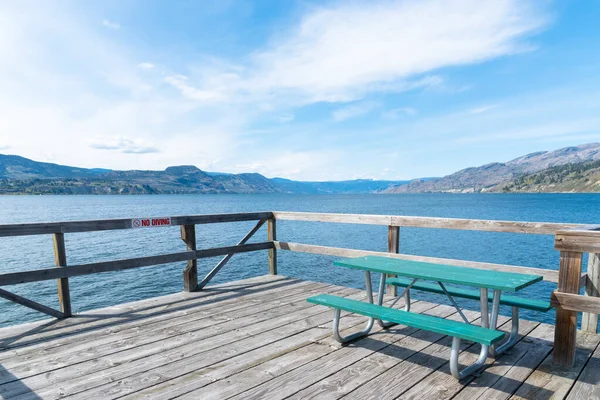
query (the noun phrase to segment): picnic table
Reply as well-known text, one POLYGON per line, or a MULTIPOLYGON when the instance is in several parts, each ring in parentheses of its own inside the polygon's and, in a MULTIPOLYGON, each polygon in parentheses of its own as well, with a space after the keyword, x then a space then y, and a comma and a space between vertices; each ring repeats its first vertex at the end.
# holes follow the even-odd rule
POLYGON ((542 276, 486 270, 405 260, 396 258, 373 256, 336 260, 333 265, 364 271, 368 303, 325 294, 315 296, 306 300, 312 303, 325 305, 334 308, 333 335, 339 342, 344 343, 368 335, 376 321, 384 328, 400 324, 448 335, 453 337, 450 361, 450 372, 458 379, 464 378, 478 371, 484 364, 489 354, 496 356, 510 348, 518 340, 518 307, 547 312, 551 307, 549 302, 521 298, 513 296, 502 297, 502 292, 513 293, 542 280, 542 276), (447 296, 451 304, 456 308, 465 323, 410 312, 410 289, 443 294, 447 296), (340 311, 358 313, 370 317, 364 329, 343 338, 339 333, 340 311), (476 362, 460 371, 458 361, 461 339, 470 340, 481 344, 481 352, 476 362), (453 297, 479 299, 481 313, 480 326, 471 325, 453 297), (511 335, 501 343, 504 333, 496 330, 500 304, 511 305, 513 310, 511 335), (383 307, 383 297, 386 284, 404 287, 404 291, 398 295, 389 307, 383 307), (371 277, 371 273, 381 273, 377 301, 374 305, 371 277), (403 297, 406 302, 404 311, 391 308, 403 297), (458 288, 447 284, 469 286, 480 290, 458 288), (491 312, 487 305, 491 299, 491 312))

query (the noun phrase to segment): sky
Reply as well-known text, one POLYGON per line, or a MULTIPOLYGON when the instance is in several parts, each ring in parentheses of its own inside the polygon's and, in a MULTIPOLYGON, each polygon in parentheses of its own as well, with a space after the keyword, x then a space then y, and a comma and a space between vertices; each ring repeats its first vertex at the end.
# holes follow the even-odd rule
POLYGON ((0 0, 0 153, 20 155, 34 160, 92 168, 160 170, 173 165, 195 165, 203 170, 235 173, 250 172, 301 180, 404 179, 445 175, 467 167, 512 159, 525 154, 600 140, 600 2, 593 0, 556 1, 498 0, 305 1, 194 0, 14 1, 0 0))

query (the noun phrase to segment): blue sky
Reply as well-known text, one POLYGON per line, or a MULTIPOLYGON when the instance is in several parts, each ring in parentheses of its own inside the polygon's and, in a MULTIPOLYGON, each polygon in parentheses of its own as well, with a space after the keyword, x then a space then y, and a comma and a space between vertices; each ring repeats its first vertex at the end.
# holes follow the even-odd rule
POLYGON ((163 169, 171 165, 192 164, 209 171, 248 172, 305 180, 334 180, 360 178, 401 179, 444 175, 466 167, 508 160, 527 153, 600 140, 600 1, 487 1, 465 0, 380 1, 98 1, 0 1, 0 153, 17 154, 38 160, 88 167, 123 169, 163 169))

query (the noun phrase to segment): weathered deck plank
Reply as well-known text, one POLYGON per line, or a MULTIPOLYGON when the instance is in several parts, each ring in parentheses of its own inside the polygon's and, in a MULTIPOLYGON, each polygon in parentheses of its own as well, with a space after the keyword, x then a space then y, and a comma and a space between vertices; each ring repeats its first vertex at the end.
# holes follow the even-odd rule
MULTIPOLYGON (((264 384, 231 398, 233 399, 284 399, 332 374, 337 372, 345 367, 354 363, 373 353, 381 350, 400 339, 408 338, 418 330, 401 326, 397 329, 393 328, 388 331, 383 331, 358 341, 354 344, 346 346, 320 359, 305 365, 289 373, 269 381, 264 384)), ((428 314, 446 318, 454 312, 448 307, 434 307, 428 314)))
MULTIPOLYGON (((290 399, 302 399, 306 398, 317 399, 337 399, 351 392, 363 384, 376 378, 388 370, 409 359, 414 355, 424 350, 445 337, 436 333, 415 330, 411 335, 394 342, 380 351, 371 354, 357 362, 344 368, 336 373, 296 393, 290 399)), ((452 307, 445 306, 439 306, 452 313, 446 318, 454 320, 463 320, 452 307)), ((480 315, 466 310, 465 314, 470 321, 476 320, 480 315)))
POLYGON ((221 319, 221 313, 238 311, 242 315, 248 315, 253 311, 251 307, 261 304, 265 304, 265 300, 269 299, 267 306, 275 307, 286 303, 288 298, 292 299, 306 292, 329 286, 322 284, 311 283, 276 287, 267 294, 260 292, 247 295, 242 303, 236 298, 227 299, 201 298, 187 302, 183 305, 176 303, 170 305, 162 306, 163 310, 158 310, 157 315, 134 319, 107 326, 102 325, 99 329, 90 331, 86 330, 80 333, 75 332, 47 339, 42 342, 3 352, 3 356, 0 361, 6 365, 17 356, 20 361, 29 361, 35 358, 36 354, 52 354, 71 349, 73 345, 82 344, 82 339, 86 339, 85 343, 96 345, 95 339, 101 339, 106 340, 105 335, 119 335, 119 340, 133 334, 137 335, 139 330, 147 331, 159 327, 176 327, 183 323, 188 323, 198 319, 206 318, 221 319))
MULTIPOLYGON (((339 292, 340 288, 321 284, 317 287, 305 286, 307 292, 284 298, 288 302, 281 304, 276 299, 258 309, 254 303, 254 308, 250 310, 246 308, 239 310, 217 314, 213 316, 194 320, 194 315, 189 315, 190 320, 179 325, 160 326, 153 328, 146 325, 141 328, 135 327, 129 336, 121 337, 120 333, 103 335, 98 341, 85 342, 70 351, 71 346, 60 346, 61 352, 51 352, 31 361, 19 363, 11 368, 10 376, 16 376, 21 379, 75 364, 91 361, 96 361, 100 358, 115 354, 123 360, 140 355, 146 354, 142 349, 152 348, 152 344, 171 339, 177 345, 185 344, 189 339, 193 338, 197 340, 209 337, 212 335, 235 330, 242 324, 247 322, 256 323, 272 318, 309 307, 303 300, 307 293, 330 292, 339 292)), ((9 379, 0 370, 0 377, 4 380, 9 379)), ((85 365, 82 365, 78 373, 83 373, 85 365)), ((2 388, 0 385, 0 393, 4 393, 2 388)))
MULTIPOLYGON (((124 304, 84 313, 68 319, 61 320, 49 319, 0 329, 0 349, 7 349, 12 351, 16 348, 22 346, 30 347, 32 343, 41 342, 47 343, 49 339, 61 338, 70 334, 75 334, 79 335, 86 331, 91 331, 92 335, 97 334, 96 329, 103 327, 114 327, 140 318, 156 318, 163 314, 171 315, 175 305, 184 308, 188 305, 192 306, 195 299, 212 300, 216 303, 227 298, 234 298, 254 291, 264 293, 266 289, 280 285, 288 287, 292 282, 301 283, 301 281, 282 277, 275 277, 271 279, 262 276, 242 281, 215 286, 203 292, 189 293, 183 292, 175 294, 153 298, 133 303, 124 304)), ((4 358, 0 352, 0 360, 4 358)), ((8 352, 11 358, 12 353, 8 352)))
MULTIPOLYGON (((447 347, 441 359, 443 361, 439 367, 415 385, 411 385, 410 389, 397 398, 404 399, 432 398, 443 399, 448 399, 453 397, 475 378, 470 377, 460 382, 455 379, 450 375, 449 366, 447 361, 450 353, 450 348, 447 347)), ((479 350, 479 346, 472 345, 462 352, 459 361, 465 365, 474 362, 477 358, 479 350)), ((539 324, 528 321, 521 321, 519 328, 520 338, 523 341, 525 335, 531 334, 534 330, 539 328, 539 324)), ((492 363, 492 359, 488 358, 487 364, 492 363)), ((506 329, 504 324, 501 329, 506 329)))
MULTIPOLYGON (((591 398, 599 395, 600 335, 580 333, 575 369, 556 368, 551 362, 552 326, 521 320, 521 340, 511 351, 489 365, 479 377, 458 383, 448 372, 449 337, 405 327, 383 330, 376 326, 369 337, 341 347, 331 336, 332 312, 327 308, 307 303, 306 298, 317 293, 332 293, 358 299, 365 299, 364 291, 276 276, 264 276, 212 287, 202 292, 176 294, 89 312, 64 321, 44 321, 0 329, 0 342, 5 347, 0 352, 0 398, 23 399, 93 398, 210 399, 307 399, 428 398, 535 399, 591 398)), ((413 311, 459 320, 453 308, 424 301, 413 302, 413 311)), ((366 318, 344 312, 342 322, 345 334, 360 330, 366 318)), ((465 364, 475 357, 479 347, 464 341, 460 361, 465 364)), ((469 319, 477 320, 479 313, 465 310, 469 319)), ((501 317, 503 330, 508 326, 506 317, 501 317)))
MULTIPOLYGON (((193 398, 199 396, 203 398, 221 398, 226 395, 231 396, 248 389, 285 372, 281 367, 292 365, 299 366, 306 363, 298 362, 304 359, 312 360, 335 351, 337 342, 332 340, 330 333, 321 329, 319 339, 326 338, 325 340, 314 339, 309 342, 305 342, 306 346, 300 347, 290 345, 290 340, 296 340, 296 338, 288 338, 280 343, 284 350, 267 348, 259 351, 246 353, 214 365, 207 371, 199 371, 193 374, 189 374, 139 392, 130 398, 143 398, 148 395, 158 398, 171 398, 176 395, 186 394, 193 398), (309 351, 317 349, 314 354, 309 351), (258 362, 262 357, 263 363, 258 362)), ((364 324, 364 319, 359 317, 353 320, 346 317, 343 325, 348 327, 346 334, 361 329, 364 324)), ((433 308, 437 305, 430 303, 415 303, 416 310, 433 308)))
POLYGON ((568 400, 583 399, 600 399, 600 346, 599 346, 583 369, 582 372, 573 386, 567 398, 568 400))
POLYGON ((572 368, 558 367, 552 363, 552 357, 550 354, 527 379, 523 381, 518 389, 510 400, 521 400, 544 397, 545 394, 552 394, 544 398, 551 399, 561 399, 565 397, 600 341, 600 335, 592 334, 591 335, 580 333, 578 339, 575 366, 572 368))
MULTIPOLYGON (((37 375, 21 380, 31 387, 46 388, 40 392, 48 394, 60 390, 64 393, 78 393, 85 390, 131 376, 137 373, 142 374, 149 370, 158 368, 163 364, 178 362, 188 368, 193 364, 186 358, 211 351, 215 353, 213 359, 207 356, 202 358, 201 362, 214 360, 242 350, 242 344, 250 345, 248 340, 254 335, 266 332, 263 336, 266 345, 268 336, 273 340, 278 334, 269 331, 288 323, 281 331, 304 327, 305 322, 320 315, 319 324, 327 321, 322 308, 308 305, 303 301, 295 302, 296 309, 287 308, 270 310, 244 317, 221 324, 202 328, 178 335, 171 340, 165 340, 142 345, 123 351, 100 356, 78 364, 76 370, 58 369, 50 373, 37 375), (214 350, 226 345, 230 345, 221 352, 214 350)), ((335 287, 338 295, 357 293, 355 289, 342 289, 335 287)))

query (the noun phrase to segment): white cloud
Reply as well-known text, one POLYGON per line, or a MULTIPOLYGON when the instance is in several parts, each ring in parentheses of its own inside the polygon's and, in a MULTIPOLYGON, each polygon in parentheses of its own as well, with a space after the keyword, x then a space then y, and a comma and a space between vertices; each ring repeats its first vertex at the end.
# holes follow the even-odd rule
POLYGON ((140 154, 159 153, 159 148, 140 139, 132 139, 125 137, 120 137, 114 138, 96 138, 90 145, 90 147, 97 150, 106 150, 117 151, 126 154, 140 154))
POLYGON ((383 117, 381 118, 390 119, 397 119, 401 117, 402 116, 413 116, 417 114, 418 110, 414 108, 410 107, 399 107, 401 108, 396 108, 383 111, 381 115, 383 117))
POLYGON ((430 73, 442 68, 483 62, 499 57, 530 50, 534 47, 525 40, 548 24, 548 18, 537 2, 514 0, 481 2, 476 0, 381 0, 376 2, 340 2, 333 6, 312 8, 287 30, 274 33, 270 44, 236 61, 205 57, 188 66, 195 72, 185 77, 184 84, 178 79, 177 85, 186 87, 181 92, 188 97, 204 101, 256 102, 269 100, 286 105, 300 105, 317 102, 349 102, 358 100, 372 92, 398 92, 441 85, 442 77, 430 73))
POLYGON ((199 89, 193 86, 188 83, 188 77, 181 75, 173 75, 165 77, 165 82, 180 90, 181 94, 186 97, 190 99, 203 102, 207 102, 222 101, 226 100, 226 96, 222 93, 216 91, 204 90, 199 89))
POLYGON ((369 113, 379 106, 379 104, 372 102, 361 102, 337 109, 332 113, 332 117, 334 121, 339 122, 349 119, 356 118, 367 115, 369 113))
POLYGON ((514 0, 481 2, 477 0, 428 0, 423 1, 383 1, 367 3, 341 2, 334 6, 318 8, 305 15, 299 23, 289 31, 280 33, 270 48, 257 53, 255 57, 258 69, 253 77, 252 85, 272 90, 293 91, 303 93, 315 101, 345 101, 362 97, 366 93, 397 82, 409 81, 414 77, 440 68, 481 62, 494 58, 531 49, 522 39, 547 24, 547 19, 534 3, 514 0))
POLYGON ((170 165, 184 164, 209 165, 219 159, 235 158, 236 146, 233 136, 243 130, 244 112, 234 113, 221 109, 206 110, 166 86, 160 73, 146 74, 138 68, 139 60, 146 57, 138 49, 91 29, 87 19, 57 5, 32 8, 17 2, 0 2, 0 144, 11 143, 11 152, 40 161, 49 161, 50 153, 57 163, 86 167, 104 167, 116 169, 162 169, 170 165))
POLYGON ((536 120, 526 124, 520 124, 507 129, 497 130, 490 127, 485 134, 461 137, 456 139, 455 143, 474 143, 497 142, 505 142, 510 140, 516 143, 519 141, 535 139, 568 138, 584 134, 588 135, 593 132, 597 132, 600 125, 600 117, 592 117, 590 118, 558 121, 558 122, 541 123, 536 120))
POLYGON ((138 64, 138 68, 145 69, 153 69, 155 67, 154 64, 153 64, 149 62, 143 62, 138 64))
POLYGON ((0 145, 0 151, 3 151, 8 150, 12 147, 8 145, 0 145))
POLYGON ((498 105, 486 105, 484 106, 476 107, 468 110, 468 113, 471 114, 476 114, 483 113, 498 107, 498 105))
POLYGON ((255 172, 260 173, 269 177, 281 177, 295 179, 313 180, 332 179, 332 173, 329 167, 331 163, 335 163, 340 159, 341 155, 339 151, 335 150, 315 150, 313 151, 278 151, 271 154, 266 158, 249 162, 242 162, 234 165, 232 172, 255 172))
POLYGON ((284 113, 286 114, 282 114, 276 117, 277 121, 281 123, 287 123, 293 121, 295 118, 294 114, 290 113, 284 113))
POLYGON ((107 28, 115 30, 119 30, 121 27, 118 23, 113 22, 107 19, 105 19, 102 21, 102 25, 107 28))

